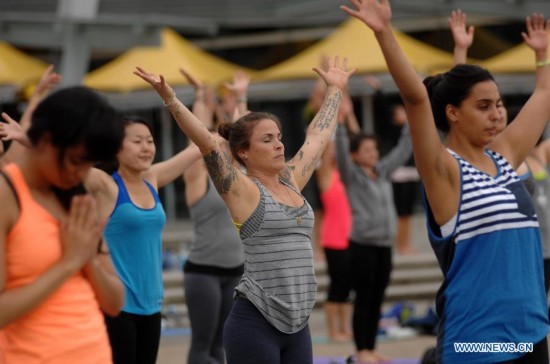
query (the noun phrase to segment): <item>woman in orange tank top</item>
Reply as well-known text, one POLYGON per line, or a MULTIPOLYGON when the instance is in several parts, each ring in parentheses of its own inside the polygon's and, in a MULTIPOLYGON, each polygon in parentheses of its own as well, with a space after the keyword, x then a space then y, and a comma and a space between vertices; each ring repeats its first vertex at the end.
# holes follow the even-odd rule
POLYGON ((93 92, 83 87, 71 87, 55 92, 40 103, 34 112, 28 135, 31 145, 18 161, 5 167, 0 178, 0 199, 3 205, 0 211, 0 363, 112 363, 111 352, 101 309, 109 315, 117 315, 123 303, 123 287, 114 270, 105 245, 101 239, 104 224, 98 221, 95 202, 88 194, 80 195, 82 182, 95 162, 112 160, 119 149, 123 134, 122 125, 113 108, 93 92))

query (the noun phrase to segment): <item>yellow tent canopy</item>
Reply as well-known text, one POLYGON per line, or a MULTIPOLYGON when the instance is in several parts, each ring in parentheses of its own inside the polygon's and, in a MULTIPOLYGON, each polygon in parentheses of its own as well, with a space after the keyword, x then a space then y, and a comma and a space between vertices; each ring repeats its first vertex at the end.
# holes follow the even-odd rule
POLYGON ((10 45, 4 42, 0 42, 0 85, 11 85, 16 86, 19 88, 24 87, 31 83, 38 81, 47 67, 47 64, 22 52, 10 45))
POLYGON ((216 84, 222 81, 229 80, 237 70, 243 68, 223 60, 199 49, 172 30, 165 28, 162 32, 161 47, 137 47, 129 50, 107 64, 91 72, 85 77, 84 84, 89 87, 102 91, 111 92, 128 92, 141 89, 146 89, 150 86, 133 74, 134 67, 139 66, 151 72, 163 75, 171 86, 180 86, 189 84, 179 71, 180 68, 184 68, 194 76, 203 82, 209 84, 216 84))
MULTIPOLYGON (((535 73, 535 56, 533 50, 523 43, 502 53, 492 57, 480 63, 484 67, 493 73, 535 73)), ((550 57, 550 49, 548 54, 550 57)))
MULTIPOLYGON (((348 58, 350 67, 356 67, 359 73, 374 73, 387 72, 387 67, 380 49, 373 33, 361 22, 351 17, 341 25, 330 35, 299 54, 289 59, 258 73, 254 79, 263 81, 317 77, 312 67, 317 66, 323 56, 332 56, 337 55, 348 58)), ((418 72, 427 73, 432 69, 452 66, 453 58, 451 54, 416 40, 399 31, 395 30, 397 40, 414 67, 418 72)))

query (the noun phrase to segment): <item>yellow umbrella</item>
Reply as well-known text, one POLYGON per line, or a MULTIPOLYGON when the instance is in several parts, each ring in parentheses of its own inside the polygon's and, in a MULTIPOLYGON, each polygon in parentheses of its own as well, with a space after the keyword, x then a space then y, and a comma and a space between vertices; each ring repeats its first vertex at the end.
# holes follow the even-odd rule
MULTIPOLYGON (((203 51, 184 39, 171 29, 163 29, 162 34, 162 43, 160 47, 136 47, 124 53, 109 63, 93 71, 85 77, 84 84, 89 87, 102 91, 111 92, 128 92, 141 89, 147 89, 151 87, 132 73, 136 66, 140 66, 150 72, 162 74, 172 86, 180 86, 188 84, 185 78, 180 74, 179 69, 184 68, 201 81, 210 84, 216 84, 222 81, 229 80, 236 71, 243 68, 218 58, 203 51)), ((252 73, 249 69, 244 71, 252 73)))
POLYGON ((48 65, 45 63, 35 58, 29 56, 10 45, 4 42, 0 42, 0 85, 12 85, 20 88, 39 80, 48 65))
MULTIPOLYGON (((532 73, 536 71, 535 62, 535 56, 533 50, 523 43, 502 53, 492 57, 480 64, 493 73, 532 73)), ((548 55, 550 58, 550 49, 548 55)))
MULTIPOLYGON (((350 67, 356 67, 359 73, 374 73, 387 72, 387 67, 380 49, 372 31, 367 28, 363 23, 351 17, 330 35, 299 54, 289 59, 258 73, 254 79, 263 81, 305 78, 316 78, 316 73, 312 71, 312 67, 317 66, 323 56, 332 56, 337 55, 348 58, 350 67)), ((417 71, 427 73, 434 68, 450 67, 453 63, 452 55, 408 36, 401 32, 394 30, 397 39, 403 50, 417 71)))

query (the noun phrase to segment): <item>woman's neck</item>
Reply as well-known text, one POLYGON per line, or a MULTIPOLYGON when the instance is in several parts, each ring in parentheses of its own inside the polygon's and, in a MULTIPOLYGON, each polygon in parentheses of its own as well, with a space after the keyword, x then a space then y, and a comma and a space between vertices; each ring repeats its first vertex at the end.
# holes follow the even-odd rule
POLYGON ((126 182, 132 183, 133 182, 140 183, 143 179, 143 172, 136 170, 131 169, 122 167, 120 167, 117 172, 124 180, 126 182))
POLYGON ((29 154, 25 155, 16 163, 20 169, 22 173, 29 188, 39 191, 46 192, 51 192, 52 184, 40 173, 39 162, 34 160, 31 156, 29 151, 29 154))
POLYGON ((475 145, 466 140, 461 139, 450 135, 445 139, 445 146, 452 150, 463 158, 469 161, 474 162, 484 160, 486 157, 485 151, 488 145, 475 145))
POLYGON ((259 181, 265 186, 269 188, 270 186, 277 187, 280 182, 279 175, 275 175, 271 174, 269 175, 260 171, 251 171, 249 170, 247 174, 250 178, 253 178, 258 180, 259 181))

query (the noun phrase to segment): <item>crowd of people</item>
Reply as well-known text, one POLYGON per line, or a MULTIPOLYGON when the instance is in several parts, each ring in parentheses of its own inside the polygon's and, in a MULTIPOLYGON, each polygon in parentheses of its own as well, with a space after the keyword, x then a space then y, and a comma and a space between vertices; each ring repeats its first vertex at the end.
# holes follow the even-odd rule
POLYGON ((435 300, 438 317, 437 363, 548 363, 549 312, 546 298, 550 281, 550 140, 541 139, 550 116, 550 62, 548 58, 548 23, 540 13, 527 18, 523 40, 533 51, 537 68, 534 92, 516 116, 506 109, 493 76, 482 67, 467 64, 467 52, 473 41, 474 27, 467 27, 465 13, 453 11, 448 23, 454 40, 455 67, 441 74, 420 79, 393 36, 389 1, 355 0, 340 9, 363 22, 374 33, 402 101, 390 106, 377 80, 370 75, 363 80, 375 93, 376 135, 363 132, 346 85, 355 71, 344 56, 325 57, 313 70, 319 75, 307 106, 305 136, 295 156, 286 155, 281 121, 276 115, 247 108, 249 76, 239 71, 222 88, 222 102, 218 102, 214 90, 183 68, 181 72, 195 91, 192 108, 183 104, 163 76, 138 67, 130 71, 152 87, 190 144, 168 159, 155 163, 155 140, 150 122, 139 117, 119 115, 99 94, 83 86, 55 89, 62 78, 49 67, 39 82, 19 123, 3 112, 0 137, 11 145, 1 149, 0 208, 0 363, 156 363, 160 340, 163 302, 162 233, 167 219, 157 191, 178 179, 185 184, 185 198, 193 224, 194 239, 183 270, 185 298, 192 332, 188 360, 189 364, 313 363, 313 350, 309 319, 318 294, 314 260, 325 259, 330 280, 325 307, 328 338, 336 342, 352 341, 356 348, 348 363, 389 363, 390 358, 375 348, 380 316, 395 254, 415 254, 411 241, 411 219, 422 195, 429 241, 445 278, 435 300), (531 351, 458 352, 455 343, 532 343, 531 351), (313 183, 317 190, 311 199, 303 190, 313 183))

